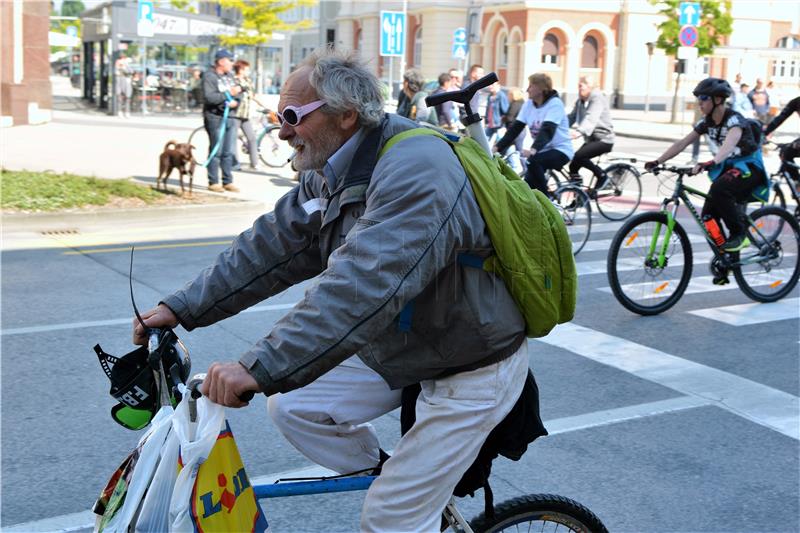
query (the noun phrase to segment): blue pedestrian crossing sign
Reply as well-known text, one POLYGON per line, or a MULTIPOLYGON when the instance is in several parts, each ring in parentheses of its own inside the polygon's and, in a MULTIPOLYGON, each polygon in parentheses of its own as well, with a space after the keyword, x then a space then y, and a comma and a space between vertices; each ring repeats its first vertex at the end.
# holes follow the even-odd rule
POLYGON ((404 12, 387 11, 381 11, 380 24, 380 56, 402 56, 405 50, 406 22, 406 17, 404 12))
POLYGON ((699 2, 682 2, 679 7, 679 22, 680 26, 699 26, 701 11, 699 2))
POLYGON ((460 27, 454 31, 452 50, 452 57, 456 59, 464 59, 467 54, 467 37, 466 28, 460 27))

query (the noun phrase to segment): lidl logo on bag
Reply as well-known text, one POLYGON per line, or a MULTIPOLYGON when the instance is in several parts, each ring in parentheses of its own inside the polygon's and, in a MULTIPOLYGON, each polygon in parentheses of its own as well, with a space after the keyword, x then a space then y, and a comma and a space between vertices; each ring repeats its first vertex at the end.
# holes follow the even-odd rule
POLYGON ((228 513, 232 511, 240 494, 246 489, 250 487, 250 484, 243 467, 236 474, 233 479, 233 492, 231 492, 228 479, 224 473, 218 474, 217 483, 222 490, 218 500, 214 501, 214 492, 208 492, 199 496, 202 503, 203 518, 207 518, 222 511, 223 506, 228 513))
POLYGON ((267 523, 256 499, 245 470, 233 436, 226 421, 226 426, 219 436, 207 459, 200 465, 195 482, 192 500, 192 516, 197 532, 201 533, 239 531, 260 532, 267 529, 267 523))

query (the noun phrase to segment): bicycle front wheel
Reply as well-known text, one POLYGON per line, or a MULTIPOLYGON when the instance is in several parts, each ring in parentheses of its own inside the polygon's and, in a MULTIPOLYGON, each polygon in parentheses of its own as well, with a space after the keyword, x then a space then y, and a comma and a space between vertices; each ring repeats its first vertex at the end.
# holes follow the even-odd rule
POLYGON ((293 151, 287 142, 279 140, 278 133, 281 126, 272 126, 266 128, 259 134, 258 143, 259 157, 264 164, 273 168, 280 168, 286 165, 293 151))
POLYGON ((654 315, 667 310, 678 301, 687 288, 692 272, 692 252, 689 239, 684 229, 675 221, 671 235, 667 239, 667 214, 660 212, 647 212, 633 217, 620 228, 612 240, 607 261, 608 282, 615 297, 628 310, 641 315, 654 315))
POLYGON ((588 240, 591 230, 591 201, 588 195, 579 187, 567 184, 560 187, 555 191, 553 200, 560 212, 565 223, 568 234, 572 243, 573 255, 577 255, 582 249, 588 240))
POLYGON ((193 146, 192 153, 192 157, 196 165, 201 166, 206 163, 209 153, 209 140, 208 135, 204 127, 202 126, 195 129, 190 135, 188 143, 193 146))
POLYGON ((796 219, 783 209, 773 206, 767 206, 753 212, 750 216, 752 223, 748 222, 748 236, 752 245, 739 252, 737 265, 733 267, 734 276, 742 292, 750 298, 759 302, 772 302, 780 299, 793 290, 800 275, 800 263, 798 259, 798 250, 800 246, 800 228, 796 219))
POLYGON ((607 533, 607 529, 596 515, 586 507, 575 501, 561 496, 545 494, 532 494, 509 500, 495 506, 493 518, 486 517, 483 512, 470 522, 470 527, 477 533, 493 533, 505 531, 531 531, 542 532, 569 531, 577 533, 607 533))
POLYGON ((624 220, 634 213, 641 201, 642 187, 638 170, 632 165, 620 163, 612 165, 605 169, 608 180, 602 186, 593 192, 598 210, 602 216, 609 220, 615 221, 624 220))

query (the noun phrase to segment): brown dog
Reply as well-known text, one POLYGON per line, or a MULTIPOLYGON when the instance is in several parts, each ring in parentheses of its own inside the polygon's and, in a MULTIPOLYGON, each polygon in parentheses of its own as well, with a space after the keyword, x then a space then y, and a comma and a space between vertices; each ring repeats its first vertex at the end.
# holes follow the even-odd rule
POLYGON ((189 194, 192 195, 193 176, 195 168, 195 163, 192 155, 192 151, 195 147, 187 143, 179 143, 176 141, 172 140, 167 142, 159 159, 159 173, 156 184, 156 189, 159 189, 159 184, 163 182, 164 190, 167 191, 167 180, 174 169, 177 168, 180 174, 180 179, 181 193, 184 194, 184 175, 189 175, 189 194))

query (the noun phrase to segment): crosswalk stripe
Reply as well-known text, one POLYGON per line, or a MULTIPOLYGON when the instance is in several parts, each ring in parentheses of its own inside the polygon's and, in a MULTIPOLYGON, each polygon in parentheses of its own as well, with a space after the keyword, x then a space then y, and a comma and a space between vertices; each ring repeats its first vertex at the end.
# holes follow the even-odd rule
MULTIPOLYGON (((691 279, 684 294, 695 294, 718 291, 735 289, 739 288, 735 281, 731 279, 729 284, 723 285, 713 285, 713 276, 696 276, 691 279)), ((637 288, 645 288, 653 285, 656 281, 636 283, 622 285, 623 291, 629 294, 637 288)), ((665 283, 677 285, 680 281, 677 279, 665 279, 657 281, 660 283, 665 283)), ((603 287, 598 287, 597 290, 608 293, 613 293, 612 289, 608 285, 603 287)), ((774 270, 770 272, 774 277, 780 270, 774 270)), ((765 285, 769 282, 767 280, 761 285, 765 285)), ((787 279, 789 275, 787 271, 786 275, 787 279)))
POLYGON ((800 441, 800 398, 776 389, 730 373, 691 361, 630 341, 568 322, 556 328, 547 336, 534 341, 558 347, 641 378, 675 390, 683 394, 709 400, 718 407, 800 441))
MULTIPOLYGON (((593 251, 608 250, 613 239, 595 239, 597 240, 590 239, 584 246, 581 252, 588 251, 593 251)), ((704 236, 697 234, 689 234, 688 238, 691 243, 703 243, 707 242, 704 236)))
POLYGON ((688 313, 734 326, 743 326, 790 319, 796 319, 800 317, 800 298, 786 298, 776 302, 768 303, 751 303, 695 310, 688 313))
MULTIPOLYGON (((576 263, 577 271, 579 276, 607 273, 607 261, 603 259, 599 260, 579 261, 576 263)), ((619 260, 617 268, 618 272, 638 270, 642 268, 642 261, 631 258, 619 260)), ((708 262, 713 256, 712 251, 704 251, 693 254, 693 265, 700 265, 708 262)), ((682 254, 678 257, 673 257, 670 261, 670 266, 679 266, 684 264, 682 254)))

